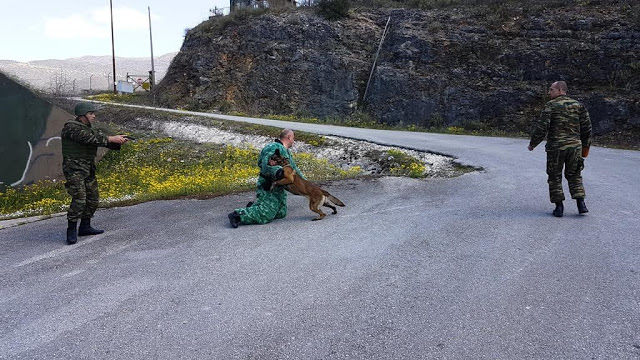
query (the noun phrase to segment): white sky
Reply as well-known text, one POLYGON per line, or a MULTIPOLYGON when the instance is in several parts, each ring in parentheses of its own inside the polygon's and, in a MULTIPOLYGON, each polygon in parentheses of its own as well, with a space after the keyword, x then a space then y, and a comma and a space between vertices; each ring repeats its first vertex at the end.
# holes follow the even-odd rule
MULTIPOLYGON (((0 60, 28 61, 50 59, 64 59, 92 55, 111 55, 111 26, 109 0, 2 0, 0 16, 0 60)), ((114 25, 115 53, 116 57, 150 57, 149 21, 148 8, 150 6, 154 57, 179 50, 182 44, 185 29, 194 27, 208 18, 212 7, 225 8, 227 14, 230 0, 112 0, 114 25)))

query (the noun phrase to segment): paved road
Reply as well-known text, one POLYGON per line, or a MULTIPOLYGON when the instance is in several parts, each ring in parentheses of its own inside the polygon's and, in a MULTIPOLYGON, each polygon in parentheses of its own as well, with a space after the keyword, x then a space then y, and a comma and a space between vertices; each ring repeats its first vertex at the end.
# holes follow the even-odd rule
POLYGON ((289 217, 264 226, 228 227, 226 213, 254 197, 247 193, 206 200, 161 201, 98 211, 94 222, 108 230, 104 235, 82 238, 76 246, 63 245, 65 219, 60 217, 0 230, 0 358, 187 359, 640 359, 640 152, 593 148, 584 172, 589 216, 578 216, 573 202, 567 202, 565 218, 553 218, 547 196, 543 148, 528 152, 525 140, 368 130, 250 119, 276 126, 356 138, 454 155, 463 163, 482 167, 486 170, 451 179, 420 180, 399 178, 335 182, 325 187, 348 205, 337 214, 315 223, 303 197, 290 197, 289 217))

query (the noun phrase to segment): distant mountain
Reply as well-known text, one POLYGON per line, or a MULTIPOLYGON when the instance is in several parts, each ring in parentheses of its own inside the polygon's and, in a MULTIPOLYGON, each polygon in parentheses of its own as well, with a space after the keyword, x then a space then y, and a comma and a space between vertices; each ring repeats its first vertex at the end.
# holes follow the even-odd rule
MULTIPOLYGON (((51 92, 61 92, 71 94, 79 94, 86 90, 107 90, 113 88, 112 61, 112 56, 83 56, 83 57, 60 60, 40 60, 25 62, 20 62, 9 60, 0 60, 0 71, 36 89, 51 92)), ((118 80, 125 80, 128 74, 142 78, 146 78, 151 68, 150 58, 134 58, 116 57, 116 71, 118 80)), ((154 66, 156 73, 156 82, 160 81, 164 76, 172 60, 178 52, 174 52, 155 57, 154 66)))

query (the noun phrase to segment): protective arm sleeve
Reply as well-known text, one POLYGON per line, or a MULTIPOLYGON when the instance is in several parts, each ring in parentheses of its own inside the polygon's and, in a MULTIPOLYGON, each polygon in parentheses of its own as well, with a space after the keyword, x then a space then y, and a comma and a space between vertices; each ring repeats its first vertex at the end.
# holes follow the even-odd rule
POLYGON ((582 147, 587 148, 591 146, 592 125, 591 123, 589 114, 585 107, 581 106, 579 115, 580 123, 580 135, 581 139, 582 147))
POLYGON ((264 175, 268 176, 274 179, 276 178, 276 174, 278 170, 282 170, 282 167, 277 165, 275 166, 270 166, 269 164, 269 160, 274 154, 276 149, 272 149, 274 150, 270 151, 263 156, 260 160, 259 166, 260 168, 260 173, 264 175))
POLYGON ((530 146, 534 147, 534 148, 538 145, 545 139, 547 135, 550 122, 551 109, 547 106, 545 106, 538 120, 534 125, 532 129, 531 135, 530 146))

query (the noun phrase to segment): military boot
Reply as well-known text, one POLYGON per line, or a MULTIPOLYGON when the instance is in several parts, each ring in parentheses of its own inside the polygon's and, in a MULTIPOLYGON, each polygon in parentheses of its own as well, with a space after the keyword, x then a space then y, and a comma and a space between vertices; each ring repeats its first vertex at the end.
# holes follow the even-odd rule
POLYGON ((563 209, 564 211, 563 203, 561 202, 556 202, 556 207, 553 212, 552 214, 556 217, 562 217, 563 215, 563 209))
POLYGON ((237 228, 240 225, 241 221, 240 215, 235 211, 233 212, 228 214, 228 219, 229 217, 230 224, 233 228, 237 228))
POLYGON ((577 200, 576 198, 577 206, 580 215, 581 214, 588 213, 588 210, 584 201, 584 199, 578 198, 577 200))
POLYGON ((67 243, 70 244, 75 244, 77 241, 77 221, 68 221, 67 236, 67 243))
POLYGON ((104 230, 93 228, 90 223, 90 218, 82 218, 80 224, 78 232, 79 237, 80 236, 91 235, 95 235, 100 234, 104 232, 104 230))

